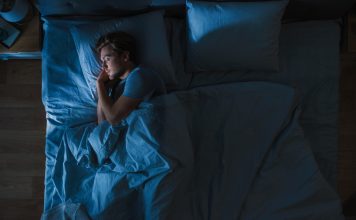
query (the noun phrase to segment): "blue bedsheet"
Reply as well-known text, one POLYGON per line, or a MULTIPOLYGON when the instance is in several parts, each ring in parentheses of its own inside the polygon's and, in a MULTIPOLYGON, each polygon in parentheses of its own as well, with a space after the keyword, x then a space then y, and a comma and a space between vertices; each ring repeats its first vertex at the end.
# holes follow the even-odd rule
POLYGON ((300 110, 297 96, 292 88, 278 84, 262 82, 245 82, 195 88, 158 97, 149 102, 142 103, 137 109, 118 125, 112 126, 105 121, 97 126, 90 115, 80 114, 77 119, 61 125, 61 142, 58 149, 47 149, 47 154, 53 158, 51 166, 46 166, 51 175, 47 175, 47 197, 43 219, 61 219, 57 216, 85 216, 96 219, 227 219, 343 219, 339 198, 322 177, 298 121, 300 110))

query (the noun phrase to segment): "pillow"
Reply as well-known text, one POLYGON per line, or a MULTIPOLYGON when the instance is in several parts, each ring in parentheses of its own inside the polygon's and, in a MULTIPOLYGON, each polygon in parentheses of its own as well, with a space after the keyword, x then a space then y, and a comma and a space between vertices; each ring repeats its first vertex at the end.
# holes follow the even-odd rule
POLYGON ((137 43, 139 64, 150 67, 160 75, 166 84, 168 88, 173 87, 176 83, 174 72, 169 52, 163 15, 163 11, 159 11, 125 18, 109 20, 100 22, 93 22, 85 24, 73 25, 70 30, 72 35, 79 58, 80 65, 87 82, 95 95, 96 91, 96 80, 101 68, 101 62, 95 51, 95 45, 100 36, 110 32, 119 31, 124 31, 134 36, 137 43))
POLYGON ((135 13, 138 11, 147 9, 151 5, 151 0, 136 0, 132 1, 124 0, 99 0, 54 0, 37 0, 31 2, 35 2, 36 6, 40 12, 41 16, 60 15, 103 15, 116 14, 120 13, 120 15, 130 13, 135 13))
POLYGON ((187 66, 189 70, 194 72, 205 71, 221 71, 244 70, 260 70, 273 71, 278 70, 279 64, 279 36, 282 16, 288 1, 248 2, 217 2, 187 1, 187 33, 188 37, 187 48, 187 66))

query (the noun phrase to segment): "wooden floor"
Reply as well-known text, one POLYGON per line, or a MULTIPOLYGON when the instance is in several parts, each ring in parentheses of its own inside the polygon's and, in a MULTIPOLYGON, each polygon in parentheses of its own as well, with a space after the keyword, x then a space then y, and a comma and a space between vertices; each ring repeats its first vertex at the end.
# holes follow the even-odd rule
MULTIPOLYGON (((340 114, 339 118, 340 124, 340 136, 339 141, 340 145, 339 154, 339 187, 338 187, 341 198, 345 201, 351 197, 351 195, 356 193, 356 53, 351 53, 343 52, 341 55, 341 67, 342 69, 340 81, 340 114)), ((356 203, 355 205, 355 212, 356 210, 356 203)))
POLYGON ((22 60, 20 61, 0 61, 0 220, 27 219, 40 219, 43 206, 43 190, 45 158, 44 156, 45 136, 45 114, 43 106, 41 102, 41 60, 22 60))
MULTIPOLYGON (((9 61, 0 61, 0 183, 0 220, 27 219, 39 219, 41 214, 43 205, 44 158, 45 134, 45 113, 41 101, 41 60, 11 60, 9 61)), ((339 192, 342 200, 348 199, 356 190, 356 54, 343 53, 341 57, 342 63, 342 68, 340 92, 340 137, 339 192)))

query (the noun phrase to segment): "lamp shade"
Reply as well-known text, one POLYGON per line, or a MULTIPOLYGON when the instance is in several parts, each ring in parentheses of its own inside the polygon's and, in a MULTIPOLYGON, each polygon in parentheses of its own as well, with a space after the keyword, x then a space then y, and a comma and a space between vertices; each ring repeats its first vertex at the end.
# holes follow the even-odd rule
POLYGON ((15 2, 13 6, 10 11, 5 12, 1 12, 0 14, 3 18, 9 22, 19 22, 23 20, 26 16, 28 13, 30 6, 28 1, 26 0, 14 0, 15 2))

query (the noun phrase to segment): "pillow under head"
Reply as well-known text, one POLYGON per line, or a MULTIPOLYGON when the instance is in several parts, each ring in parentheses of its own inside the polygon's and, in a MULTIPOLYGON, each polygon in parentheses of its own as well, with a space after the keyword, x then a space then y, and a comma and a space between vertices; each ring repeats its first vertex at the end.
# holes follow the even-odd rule
POLYGON ((259 70, 268 71, 273 71, 278 70, 279 64, 279 38, 282 16, 288 1, 283 0, 279 1, 245 2, 215 2, 193 1, 187 1, 187 69, 193 72, 209 71, 259 70))
POLYGON ((95 46, 98 39, 103 35, 111 32, 120 31, 126 32, 132 35, 136 40, 138 56, 138 64, 140 64, 153 69, 159 74, 166 84, 168 89, 176 86, 176 81, 172 64, 169 52, 164 20, 163 19, 163 11, 157 11, 135 16, 115 19, 98 22, 98 21, 88 23, 79 25, 75 25, 70 29, 77 51, 81 68, 89 86, 91 86, 94 95, 96 92, 96 80, 101 68, 101 62, 95 50, 95 46))

